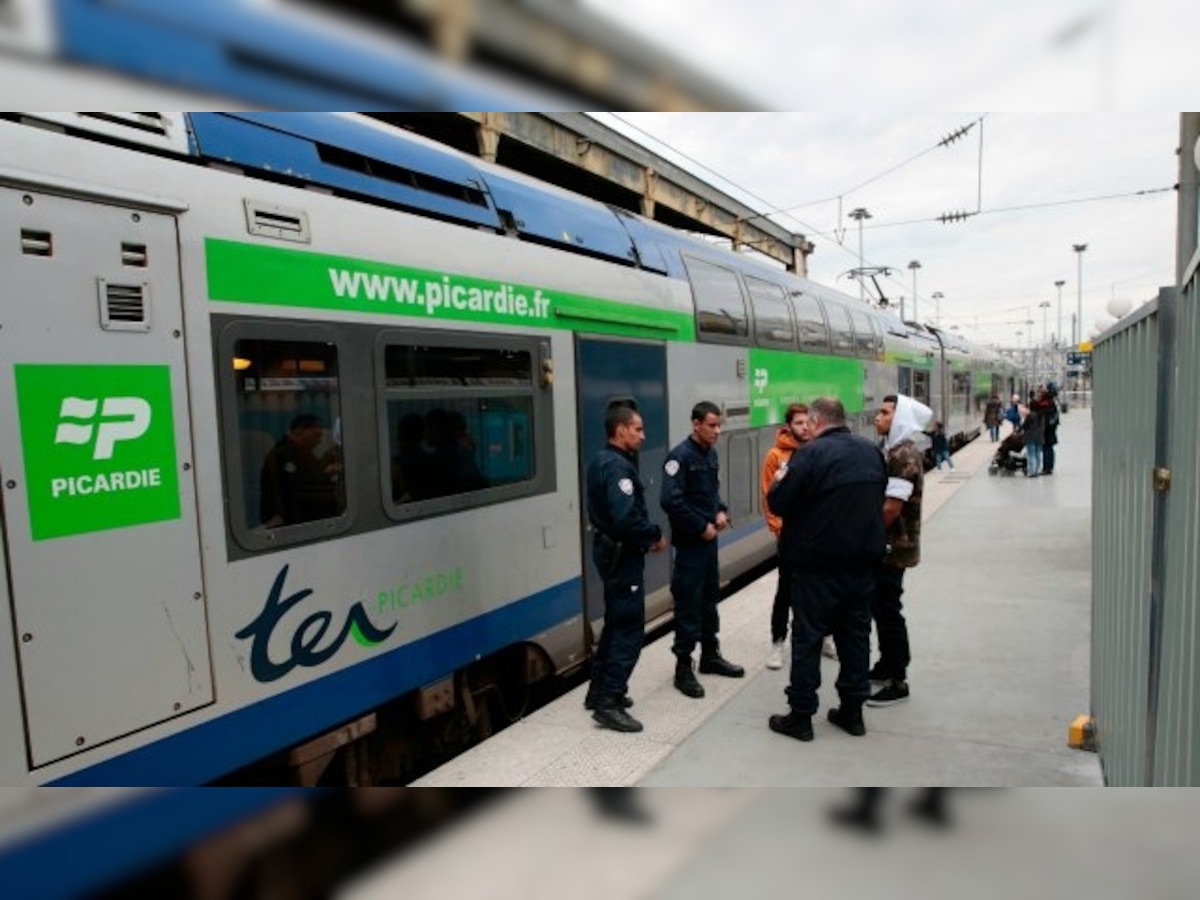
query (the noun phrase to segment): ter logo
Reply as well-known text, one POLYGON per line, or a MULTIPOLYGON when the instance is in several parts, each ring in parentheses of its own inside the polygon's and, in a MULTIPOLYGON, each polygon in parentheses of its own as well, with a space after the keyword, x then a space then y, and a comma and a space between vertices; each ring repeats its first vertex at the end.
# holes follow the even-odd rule
MULTIPOLYGON (((104 399, 100 414, 101 421, 95 430, 96 438, 92 456, 93 460, 112 459, 115 444, 119 441, 134 440, 145 434, 151 424, 152 412, 150 405, 140 397, 111 397, 104 399)), ((59 423, 55 436, 55 443, 88 444, 92 441, 93 427, 88 420, 95 418, 99 401, 68 397, 63 399, 59 415, 59 423), (87 424, 77 424, 81 420, 87 424)))
POLYGON ((177 470, 170 367, 163 365, 47 365, 21 364, 14 366, 31 530, 34 541, 178 519, 181 511, 177 470))

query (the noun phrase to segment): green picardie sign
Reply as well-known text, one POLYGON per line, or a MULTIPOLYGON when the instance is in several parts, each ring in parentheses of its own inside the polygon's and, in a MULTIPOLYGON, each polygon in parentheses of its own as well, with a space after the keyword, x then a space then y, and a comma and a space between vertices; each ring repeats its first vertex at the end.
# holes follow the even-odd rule
POLYGON ((467 275, 395 265, 383 262, 212 239, 205 241, 209 297, 218 301, 415 317, 431 322, 450 320, 481 322, 496 325, 544 327, 675 340, 695 340, 694 318, 691 312, 657 309, 518 283, 502 282, 467 275))
POLYGON ((860 360, 799 354, 794 352, 759 349, 751 349, 749 353, 751 426, 758 427, 781 423, 787 406, 794 402, 808 402, 820 396, 830 396, 840 399, 848 413, 858 413, 864 409, 864 363, 860 360))
POLYGON ((161 365, 61 365, 21 364, 14 366, 32 539, 43 540, 176 519, 181 516, 169 366, 161 365))

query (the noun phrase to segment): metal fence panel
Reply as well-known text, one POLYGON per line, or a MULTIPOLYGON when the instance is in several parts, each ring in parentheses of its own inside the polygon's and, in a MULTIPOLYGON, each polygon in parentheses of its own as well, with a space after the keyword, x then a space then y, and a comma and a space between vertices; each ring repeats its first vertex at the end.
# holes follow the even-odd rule
POLYGON ((1146 309, 1121 331, 1097 344, 1093 354, 1094 388, 1093 548, 1092 709, 1103 772, 1109 785, 1141 785, 1144 777, 1148 699, 1150 590, 1153 495, 1151 477, 1155 454, 1158 336, 1158 318, 1155 310, 1146 309))
POLYGON ((1196 561, 1200 551, 1200 347, 1200 303, 1196 302, 1200 279, 1194 279, 1180 294, 1176 315, 1175 370, 1171 391, 1170 491, 1166 496, 1166 534, 1162 645, 1153 783, 1165 785, 1200 785, 1200 693, 1197 689, 1200 637, 1197 597, 1200 580, 1196 561))

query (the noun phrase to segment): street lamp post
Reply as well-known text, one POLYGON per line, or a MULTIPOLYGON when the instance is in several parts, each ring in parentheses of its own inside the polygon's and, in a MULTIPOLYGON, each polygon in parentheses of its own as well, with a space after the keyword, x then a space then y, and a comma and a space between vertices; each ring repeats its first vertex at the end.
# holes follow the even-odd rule
POLYGON ((1077 349, 1082 340, 1082 257, 1088 246, 1085 242, 1084 244, 1073 244, 1073 250, 1077 253, 1078 261, 1077 294, 1077 320, 1076 318, 1078 332, 1075 342, 1077 349))
POLYGON ((866 208, 859 207, 854 209, 848 214, 850 218, 858 221, 859 266, 858 278, 860 286, 860 302, 865 302, 865 285, 863 281, 864 276, 863 269, 865 265, 864 261, 863 242, 863 220, 873 218, 866 208))
POLYGON ((1043 340, 1038 355, 1038 359, 1037 372, 1035 377, 1035 381, 1039 381, 1043 373, 1045 356, 1049 349, 1047 333, 1047 327, 1048 311, 1051 305, 1047 299, 1039 303, 1039 307, 1043 309, 1043 340))
POLYGON ((935 292, 931 294, 931 296, 935 303, 935 325, 940 328, 940 301, 945 295, 941 292, 935 292))
POLYGON ((1065 280, 1058 280, 1054 283, 1058 291, 1057 321, 1056 340, 1056 344, 1060 345, 1065 343, 1062 327, 1062 289, 1065 283, 1065 280))
POLYGON ((917 273, 921 266, 919 261, 914 259, 909 262, 907 267, 912 271, 913 287, 913 321, 919 322, 918 313, 917 273))

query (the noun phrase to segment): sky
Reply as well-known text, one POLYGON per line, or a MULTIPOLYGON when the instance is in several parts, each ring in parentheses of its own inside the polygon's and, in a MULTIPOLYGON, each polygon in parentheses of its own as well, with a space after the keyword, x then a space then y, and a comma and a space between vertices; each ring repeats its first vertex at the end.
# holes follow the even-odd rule
POLYGON ((783 227, 806 235, 817 247, 809 259, 809 277, 857 297, 860 287, 847 274, 859 266, 859 231, 847 213, 861 207, 871 213, 862 228, 863 265, 892 269, 879 283, 894 304, 904 295, 906 319, 913 317, 913 259, 922 265, 916 270, 917 319, 953 327, 972 340, 1012 348, 1071 335, 1071 316, 1082 301, 1083 337, 1114 322, 1109 306, 1136 308, 1174 282, 1179 123, 1177 112, 1012 112, 936 112, 593 113, 599 119, 763 212, 782 209, 770 217, 783 227), (938 216, 958 211, 976 213, 959 222, 942 223, 938 216), (970 125, 964 137, 941 147, 942 138, 970 125), (1063 326, 1058 331, 1059 279, 1063 326), (1081 255, 1072 250, 1075 244, 1088 245, 1081 255))

